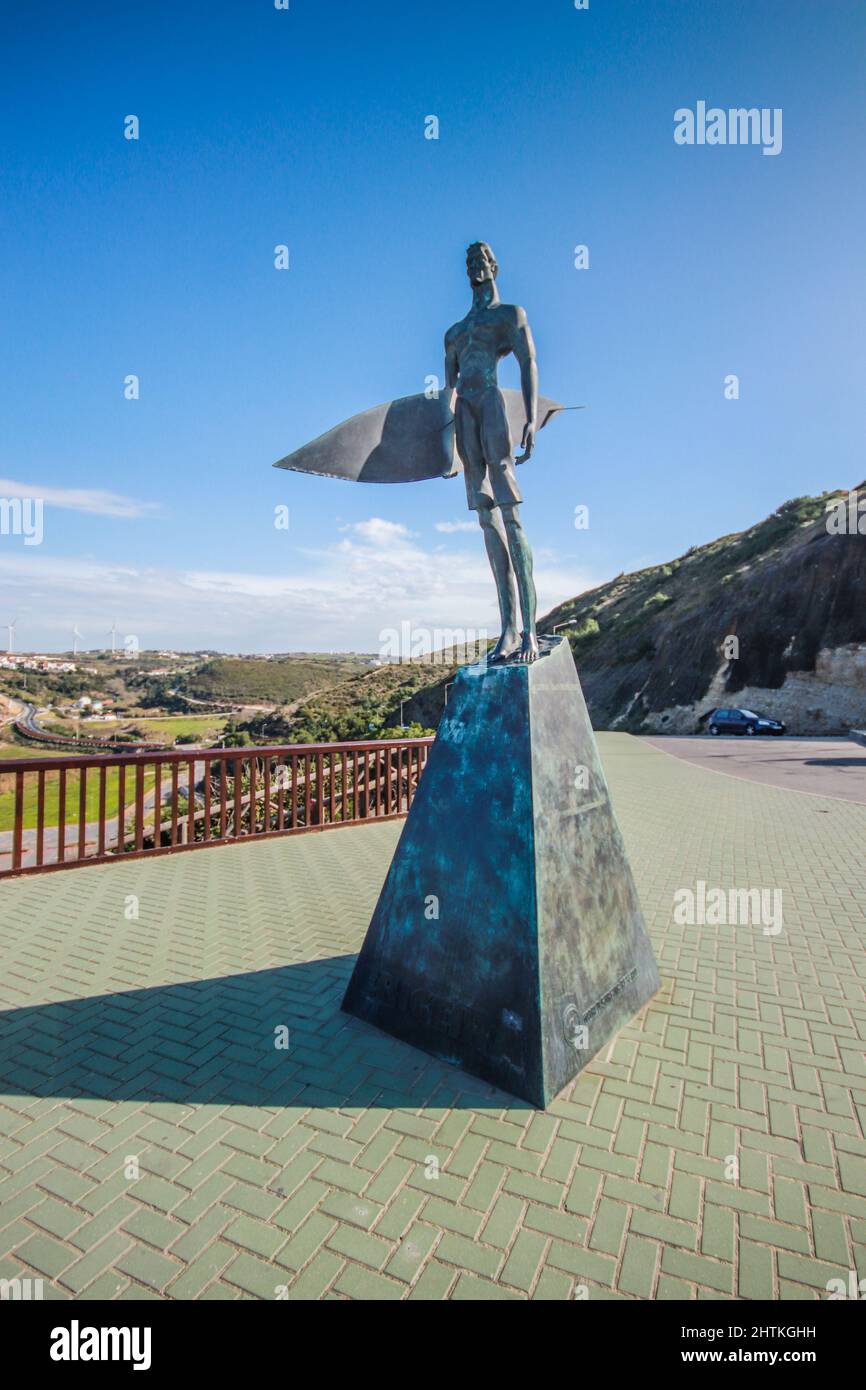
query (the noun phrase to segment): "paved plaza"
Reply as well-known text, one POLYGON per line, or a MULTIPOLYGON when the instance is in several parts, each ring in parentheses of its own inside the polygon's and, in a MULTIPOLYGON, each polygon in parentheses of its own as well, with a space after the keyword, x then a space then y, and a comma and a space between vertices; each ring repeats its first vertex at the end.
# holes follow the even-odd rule
POLYGON ((715 737, 705 736, 656 736, 649 740, 655 746, 670 754, 725 775, 741 777, 797 791, 866 803, 866 747, 853 739, 772 737, 715 737))
POLYGON ((602 734, 600 748, 662 974, 662 991, 544 1114, 340 1013, 340 1000, 401 828, 394 822, 21 878, 0 884, 0 1276, 39 1278, 51 1298, 644 1299, 826 1299, 828 1280, 866 1277, 866 1006, 866 806, 721 775, 625 735, 602 734), (674 912, 675 893, 709 888, 782 890, 783 926, 683 923, 674 912))

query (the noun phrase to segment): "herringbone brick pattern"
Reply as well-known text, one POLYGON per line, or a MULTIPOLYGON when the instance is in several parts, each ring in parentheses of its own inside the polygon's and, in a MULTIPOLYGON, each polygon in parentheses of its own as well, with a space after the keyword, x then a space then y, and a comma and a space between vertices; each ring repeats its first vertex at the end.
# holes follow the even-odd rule
POLYGON ((17 880, 0 887, 0 1278, 43 1277, 48 1298, 144 1298, 792 1298, 825 1298, 829 1278, 866 1277, 866 1089, 864 981, 866 808, 714 776, 624 736, 601 735, 600 745, 664 979, 662 992, 546 1113, 540 1113, 339 1013, 339 1001, 401 827, 387 824, 17 880), (783 888, 784 928, 773 937, 756 925, 676 925, 672 895, 699 880, 724 888, 783 888))

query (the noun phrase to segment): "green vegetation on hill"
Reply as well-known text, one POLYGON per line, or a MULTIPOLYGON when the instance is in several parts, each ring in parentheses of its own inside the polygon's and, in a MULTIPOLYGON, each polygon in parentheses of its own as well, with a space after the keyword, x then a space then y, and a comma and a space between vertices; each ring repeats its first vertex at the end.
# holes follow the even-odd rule
POLYGON ((866 606, 862 603, 866 538, 828 536, 825 521, 828 500, 843 495, 837 491, 789 500, 765 520, 748 529, 690 549, 676 560, 617 578, 558 606, 539 623, 540 631, 551 632, 555 624, 570 641, 595 726, 640 730, 648 714, 698 704, 725 663, 721 645, 729 634, 739 637, 739 655, 725 674, 725 690, 733 695, 748 686, 781 687, 788 671, 814 671, 816 653, 822 647, 866 640, 866 606))
POLYGON ((269 659, 245 658, 217 658, 209 661, 177 682, 178 690, 196 699, 217 702, 272 703, 289 704, 316 690, 333 685, 359 672, 370 670, 370 657, 356 654, 294 655, 269 659))
POLYGON ((0 693, 13 698, 24 698, 36 704, 61 703, 71 702, 95 689, 102 694, 104 687, 92 675, 81 672, 56 673, 28 672, 20 674, 15 671, 5 670, 0 673, 0 693))
POLYGON ((681 558, 629 574, 621 574, 611 581, 559 605, 540 621, 539 629, 550 633, 555 625, 572 622, 575 627, 559 628, 569 639, 576 657, 585 659, 594 649, 613 644, 608 658, 616 664, 625 665, 635 660, 646 640, 647 623, 673 604, 701 611, 715 585, 733 583, 747 571, 750 562, 769 555, 802 528, 824 516, 826 498, 832 493, 816 498, 802 497, 785 503, 771 517, 744 532, 731 534, 701 546, 691 547, 681 558))
POLYGON ((292 711, 279 711, 248 721, 244 726, 256 743, 305 742, 337 742, 388 737, 416 737, 435 732, 444 708, 446 691, 466 657, 454 661, 452 652, 438 654, 436 661, 422 659, 379 667, 356 675, 309 699, 292 711), (400 722, 402 700, 403 728, 400 722))

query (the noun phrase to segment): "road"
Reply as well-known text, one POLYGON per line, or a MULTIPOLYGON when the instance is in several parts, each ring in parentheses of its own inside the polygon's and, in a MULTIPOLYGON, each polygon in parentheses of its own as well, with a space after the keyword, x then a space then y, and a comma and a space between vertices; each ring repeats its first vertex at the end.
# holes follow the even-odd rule
POLYGON ((33 705, 28 705, 14 697, 0 695, 0 727, 13 723, 23 718, 27 717, 28 711, 32 713, 34 709, 33 705))
MULTIPOLYGON (((36 706, 31 703, 23 702, 21 710, 15 721, 21 724, 35 735, 38 736, 43 733, 36 720, 36 715, 37 711, 36 706)), ((50 751, 45 754, 50 757, 50 751)))
POLYGON ((792 790, 866 804, 866 748, 848 739, 776 737, 653 736, 645 738, 647 742, 667 753, 706 769, 734 777, 792 790))

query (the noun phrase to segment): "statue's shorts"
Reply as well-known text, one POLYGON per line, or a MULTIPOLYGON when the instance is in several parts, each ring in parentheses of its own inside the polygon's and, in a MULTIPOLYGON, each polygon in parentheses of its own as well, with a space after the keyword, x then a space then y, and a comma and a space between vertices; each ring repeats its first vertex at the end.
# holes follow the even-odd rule
POLYGON ((517 483, 512 453, 512 446, 504 400, 497 386, 493 386, 477 395, 469 397, 458 396, 455 410, 457 450, 463 463, 468 505, 469 509, 479 511, 520 503, 522 499, 517 483))

